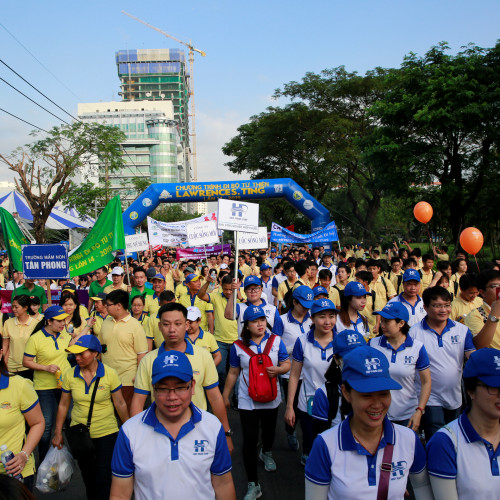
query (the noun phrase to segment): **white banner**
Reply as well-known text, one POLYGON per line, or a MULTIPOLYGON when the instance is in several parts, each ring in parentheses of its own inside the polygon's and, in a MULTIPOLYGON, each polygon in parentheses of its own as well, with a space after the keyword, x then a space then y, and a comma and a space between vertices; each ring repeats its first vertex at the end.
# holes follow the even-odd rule
POLYGON ((191 247, 197 246, 208 245, 219 243, 219 240, 217 226, 217 222, 213 220, 210 221, 196 222, 186 224, 188 245, 191 247))
POLYGON ((268 238, 267 227, 259 227, 259 231, 255 234, 251 233, 239 232, 238 235, 238 245, 240 250, 255 249, 266 249, 268 246, 268 238))
POLYGON ((256 203, 249 203, 236 200, 218 199, 218 228, 235 231, 240 231, 250 233, 258 233, 259 205, 256 203))
POLYGON ((161 245, 162 246, 173 247, 180 246, 184 247, 188 246, 186 224, 190 223, 206 221, 217 221, 217 214, 214 212, 194 219, 168 223, 160 221, 147 217, 148 227, 148 233, 150 244, 153 246, 161 245))
POLYGON ((125 238, 127 253, 139 252, 140 251, 145 251, 149 249, 148 235, 145 233, 137 233, 139 234, 127 235, 126 234, 125 238))

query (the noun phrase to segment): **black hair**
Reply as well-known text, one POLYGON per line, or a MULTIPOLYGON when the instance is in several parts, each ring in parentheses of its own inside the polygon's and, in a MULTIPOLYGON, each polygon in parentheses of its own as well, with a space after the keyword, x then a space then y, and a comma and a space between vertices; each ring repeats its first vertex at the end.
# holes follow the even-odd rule
MULTIPOLYGON (((344 416, 349 414, 352 413, 352 405, 345 399, 343 395, 342 394, 341 409, 341 415, 344 416)), ((347 381, 343 380, 342 383, 346 391, 346 392, 350 393, 352 389, 350 385, 347 381)))
MULTIPOLYGON (((75 304, 75 310, 74 310, 71 322, 72 322, 74 327, 77 328, 81 326, 82 322, 80 315, 79 306, 79 302, 75 294, 71 293, 67 294, 61 294, 59 305, 61 308, 70 298, 75 304)), ((128 300, 127 302, 127 308, 128 306, 128 300)))
POLYGON ((133 273, 134 275, 139 272, 144 272, 142 273, 146 274, 146 270, 142 267, 136 267, 133 271, 133 273))
POLYGON ((367 268, 372 267, 376 267, 381 268, 381 264, 379 260, 375 259, 369 259, 366 263, 367 268))
POLYGON ((28 488, 20 481, 16 479, 5 474, 0 474, 0 500, 35 500, 35 498, 28 488))
POLYGON ((417 265, 417 261, 413 258, 407 258, 409 259, 404 259, 403 263, 403 267, 406 268, 407 268, 412 264, 414 264, 415 268, 417 265))
POLYGON ((424 262, 428 260, 432 260, 434 261, 435 259, 433 255, 429 253, 427 253, 422 256, 422 261, 424 262))
POLYGON ((25 295, 18 295, 12 298, 12 302, 16 301, 21 307, 25 308, 26 306, 28 315, 32 315, 36 314, 32 311, 31 306, 33 302, 33 301, 29 296, 25 295))
POLYGON ((464 291, 470 288, 476 287, 477 289, 477 283, 478 279, 477 274, 471 273, 470 274, 466 273, 460 277, 459 282, 460 289, 464 291))
POLYGON ((373 279, 373 274, 368 271, 358 271, 354 276, 362 281, 364 281, 370 283, 373 279))
POLYGON ((445 260, 442 260, 437 262, 437 270, 443 272, 447 270, 451 265, 449 261, 445 260))
POLYGON ((468 378, 463 378, 466 403, 466 409, 470 409, 472 405, 472 400, 469 394, 470 392, 474 392, 478 385, 480 385, 480 381, 478 377, 472 377, 468 378))
MULTIPOLYGON (((341 308, 339 314, 339 316, 343 324, 348 328, 351 322, 349 315, 349 305, 351 301, 353 296, 347 296, 343 293, 341 296, 341 308)), ((365 329, 367 332, 369 328, 367 319, 361 315, 361 318, 365 329)), ((367 291, 365 295, 370 295, 367 291)))
POLYGON ((422 295, 422 299, 426 307, 429 307, 431 301, 441 299, 444 301, 450 301, 451 303, 452 298, 450 292, 446 289, 440 286, 433 286, 435 287, 430 287, 425 290, 422 295))
MULTIPOLYGON (((249 330, 248 325, 249 321, 247 320, 245 321, 244 321, 241 333, 241 337, 242 341, 246 346, 250 345, 251 334, 249 330)), ((266 318, 266 327, 268 331, 272 331, 272 327, 269 324, 266 318)))
POLYGON ((309 267, 314 267, 318 268, 319 267, 317 263, 313 260, 308 260, 309 267))
POLYGON ((143 305, 145 305, 145 298, 144 296, 139 294, 140 295, 136 295, 132 298, 131 302, 132 304, 134 300, 139 299, 140 299, 143 305))
POLYGON ((401 259, 400 258, 395 256, 396 257, 392 257, 390 261, 391 264, 398 262, 401 263, 401 259))
POLYGON ((295 262, 291 260, 284 263, 284 270, 287 271, 292 268, 295 268, 295 262))
POLYGON ((80 276, 79 277, 80 282, 82 280, 84 280, 88 281, 89 280, 89 276, 85 274, 80 276))
POLYGON ((321 269, 318 274, 318 278, 321 280, 328 279, 332 280, 332 274, 330 270, 328 269, 321 269))
POLYGON ((410 252, 410 255, 413 255, 417 257, 418 258, 422 256, 421 248, 417 247, 410 252))
POLYGON ((457 258, 452 264, 452 265, 453 272, 458 272, 458 268, 461 261, 465 262, 467 265, 467 269, 469 266, 467 260, 464 258, 457 258))
POLYGON ((223 277, 221 283, 223 285, 232 284, 232 276, 228 275, 227 275, 223 277))
POLYGON ((128 311, 129 303, 129 295, 126 291, 119 289, 118 290, 114 290, 107 294, 106 301, 116 305, 117 304, 121 304, 124 309, 128 311))
POLYGON ((479 290, 486 290, 487 283, 491 281, 491 280, 498 279, 500 278, 500 271, 493 269, 490 269, 480 272, 477 278, 477 286, 479 290))
POLYGON ((305 260, 304 260, 297 262, 295 266, 295 269, 299 277, 303 276, 307 271, 310 266, 310 262, 305 260))
POLYGON ((187 319, 187 311, 186 307, 179 303, 174 302, 170 302, 161 306, 158 313, 158 316, 161 320, 161 316, 166 312, 178 311, 182 313, 185 319, 187 319))
POLYGON ((170 302, 175 300, 175 293, 170 290, 163 290, 165 291, 161 292, 159 298, 160 302, 167 301, 165 302, 170 302))
POLYGON ((355 262, 355 269, 357 269, 362 266, 366 266, 367 265, 365 261, 361 258, 357 258, 355 262))

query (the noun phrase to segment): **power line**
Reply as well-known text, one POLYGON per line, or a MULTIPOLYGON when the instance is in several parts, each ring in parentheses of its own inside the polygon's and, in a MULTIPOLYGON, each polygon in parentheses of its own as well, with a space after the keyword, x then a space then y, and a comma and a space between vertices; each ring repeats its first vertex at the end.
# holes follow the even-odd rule
POLYGON ((49 132, 44 129, 33 124, 11 113, 2 108, 0 108, 0 111, 2 111, 7 114, 29 125, 44 132, 49 133, 49 132))
POLYGON ((1 22, 0 26, 24 49, 52 76, 64 87, 79 100, 81 100, 82 99, 78 96, 68 87, 41 62, 34 54, 15 37, 1 22))

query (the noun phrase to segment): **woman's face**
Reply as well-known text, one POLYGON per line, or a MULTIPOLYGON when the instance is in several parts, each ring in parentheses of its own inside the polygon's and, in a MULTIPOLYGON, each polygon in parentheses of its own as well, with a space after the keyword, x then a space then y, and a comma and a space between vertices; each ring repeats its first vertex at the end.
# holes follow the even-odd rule
POLYGON ((69 298, 70 299, 67 299, 62 307, 65 313, 69 314, 71 316, 74 312, 76 309, 76 304, 73 299, 69 298))
POLYGON ((256 337, 260 337, 264 336, 266 331, 267 321, 266 317, 262 317, 255 320, 251 321, 248 322, 248 328, 251 334, 256 337))
POLYGON ((399 334, 401 330, 401 328, 404 323, 404 321, 398 322, 394 319, 388 319, 381 316, 381 321, 380 325, 383 333, 386 337, 393 337, 399 334))
POLYGON ((52 319, 54 320, 48 320, 48 329, 55 333, 60 333, 65 328, 66 324, 65 320, 64 319, 60 320, 52 319))
POLYGON ((27 313, 28 309, 28 307, 22 307, 15 299, 12 303, 12 310, 14 314, 14 316, 18 318, 23 316, 27 313))
POLYGON ((144 305, 140 299, 134 299, 131 306, 132 312, 135 315, 141 315, 144 309, 144 305))
POLYGON ((472 402, 473 409, 478 409, 486 418, 493 420, 500 420, 500 396, 498 388, 488 388, 479 381, 479 384, 473 392, 469 392, 472 402))
POLYGON ((83 352, 78 354, 75 354, 76 362, 80 368, 86 368, 91 365, 96 358, 96 353, 88 349, 83 352))
POLYGON ((458 272, 461 273, 466 273, 467 271, 467 264, 465 260, 461 260, 458 265, 458 272))
POLYGON ((381 427, 388 410, 391 403, 391 394, 389 390, 369 393, 362 393, 352 389, 348 392, 342 384, 342 393, 346 400, 351 404, 353 411, 353 417, 362 425, 367 428, 372 428, 381 427))
POLYGON ((327 311, 322 311, 312 316, 312 321, 315 326, 315 331, 320 334, 324 334, 331 333, 335 325, 337 316, 336 312, 329 310, 325 310, 327 311))
POLYGON ((350 301, 350 307, 354 309, 356 311, 361 311, 365 308, 367 300, 365 295, 363 296, 352 296, 351 300, 350 301))

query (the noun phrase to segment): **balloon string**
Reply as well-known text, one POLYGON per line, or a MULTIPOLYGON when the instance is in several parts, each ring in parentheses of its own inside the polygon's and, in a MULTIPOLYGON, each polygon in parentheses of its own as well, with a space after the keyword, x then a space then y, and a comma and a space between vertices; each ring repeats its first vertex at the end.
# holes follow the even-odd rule
POLYGON ((478 272, 480 272, 479 264, 478 263, 476 254, 474 254, 475 261, 478 269, 478 272))
POLYGON ((427 231, 429 242, 430 247, 430 251, 433 252, 432 238, 431 237, 428 225, 426 222, 425 227, 427 231))

